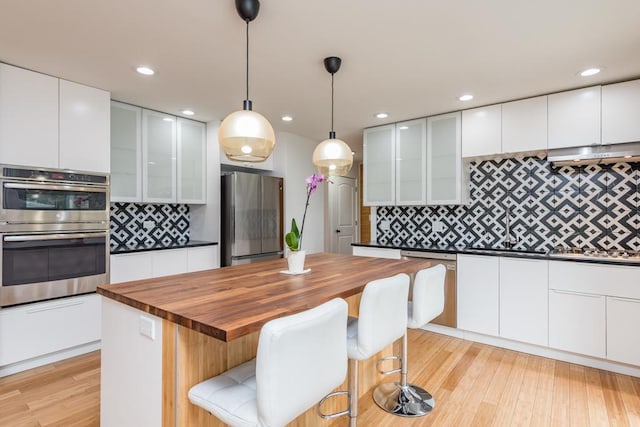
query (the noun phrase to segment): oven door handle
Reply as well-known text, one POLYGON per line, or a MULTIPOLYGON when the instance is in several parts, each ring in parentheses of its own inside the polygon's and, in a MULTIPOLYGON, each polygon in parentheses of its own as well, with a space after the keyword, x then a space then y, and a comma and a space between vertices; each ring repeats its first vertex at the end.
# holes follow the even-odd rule
POLYGON ((100 232, 96 233, 85 233, 45 234, 23 235, 16 235, 4 236, 3 240, 9 242, 33 241, 42 240, 51 240, 72 239, 83 238, 106 237, 108 233, 104 232, 100 232))
POLYGON ((101 187, 90 187, 70 185, 58 185, 36 184, 10 183, 3 183, 4 188, 27 189, 46 190, 69 191, 94 192, 92 193, 105 193, 107 190, 107 188, 101 187))

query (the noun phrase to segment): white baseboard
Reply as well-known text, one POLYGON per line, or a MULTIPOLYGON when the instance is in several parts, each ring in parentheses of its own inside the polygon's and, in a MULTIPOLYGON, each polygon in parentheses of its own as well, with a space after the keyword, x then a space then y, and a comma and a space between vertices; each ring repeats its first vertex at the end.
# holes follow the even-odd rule
POLYGON ((541 346, 514 341, 498 337, 485 335, 453 328, 433 324, 429 324, 421 329, 458 338, 512 350, 576 364, 632 376, 640 378, 640 367, 610 361, 563 351, 541 346))
POLYGON ((67 349, 52 353, 0 367, 0 378, 55 362, 101 349, 101 340, 89 343, 67 349))

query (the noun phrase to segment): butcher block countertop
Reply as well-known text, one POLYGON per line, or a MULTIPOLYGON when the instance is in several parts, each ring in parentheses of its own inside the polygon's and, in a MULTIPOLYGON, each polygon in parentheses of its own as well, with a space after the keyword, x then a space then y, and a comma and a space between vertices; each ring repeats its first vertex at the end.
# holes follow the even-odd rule
POLYGON ((336 297, 347 298, 360 293, 369 281, 401 273, 414 274, 419 270, 430 265, 427 260, 395 260, 323 253, 306 256, 305 266, 312 271, 299 275, 288 275, 280 272, 287 269, 286 258, 203 271, 97 287, 99 294, 142 311, 170 321, 182 326, 226 342, 231 341, 260 330, 267 321, 314 307, 336 297))

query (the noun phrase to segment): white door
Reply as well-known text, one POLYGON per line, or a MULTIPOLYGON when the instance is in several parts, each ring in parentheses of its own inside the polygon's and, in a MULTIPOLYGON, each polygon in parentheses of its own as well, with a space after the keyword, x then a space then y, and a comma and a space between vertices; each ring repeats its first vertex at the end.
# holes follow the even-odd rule
POLYGON ((332 184, 328 184, 329 200, 329 226, 328 230, 330 234, 330 252, 346 254, 352 254, 352 249, 351 244, 356 241, 357 225, 357 201, 356 180, 353 178, 339 177, 331 177, 332 184))

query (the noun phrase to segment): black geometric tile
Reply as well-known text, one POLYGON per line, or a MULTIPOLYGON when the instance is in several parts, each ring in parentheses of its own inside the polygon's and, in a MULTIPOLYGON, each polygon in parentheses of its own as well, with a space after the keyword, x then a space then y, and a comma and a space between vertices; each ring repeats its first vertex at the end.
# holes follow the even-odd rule
POLYGON ((190 233, 189 226, 190 218, 188 205, 166 204, 161 205, 126 203, 110 203, 110 244, 112 248, 119 246, 134 246, 138 244, 171 243, 188 243, 190 233), (144 227, 144 221, 153 221, 156 225, 148 231, 144 227))

